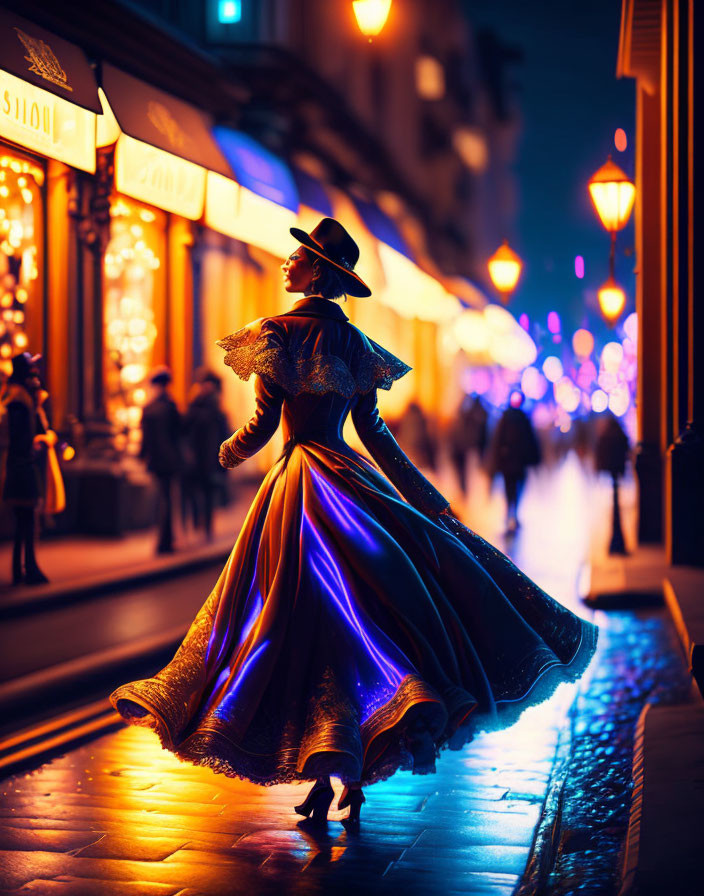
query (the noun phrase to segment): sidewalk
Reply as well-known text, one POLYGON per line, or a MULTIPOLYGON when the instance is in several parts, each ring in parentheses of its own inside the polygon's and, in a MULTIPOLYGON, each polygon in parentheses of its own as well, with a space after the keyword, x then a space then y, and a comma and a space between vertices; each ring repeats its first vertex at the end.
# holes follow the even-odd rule
POLYGON ((106 589, 166 576, 176 571, 200 566, 229 555, 258 486, 257 481, 239 480, 235 499, 226 507, 217 509, 214 516, 214 539, 207 543, 202 533, 183 529, 175 515, 175 553, 166 555, 156 555, 157 532, 153 529, 129 533, 122 538, 69 535, 41 539, 37 545, 38 562, 50 581, 47 585, 32 586, 22 585, 13 587, 10 583, 12 546, 11 542, 0 543, 0 613, 14 611, 106 589))

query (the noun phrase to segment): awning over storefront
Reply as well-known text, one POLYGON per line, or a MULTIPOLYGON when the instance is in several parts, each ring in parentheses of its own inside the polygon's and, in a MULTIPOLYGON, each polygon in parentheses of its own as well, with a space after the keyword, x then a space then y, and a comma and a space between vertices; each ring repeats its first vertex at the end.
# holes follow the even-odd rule
POLYGON ((413 259, 413 254, 392 219, 376 205, 370 202, 355 198, 354 203, 366 227, 377 239, 409 258, 413 259))
POLYGON ((291 252, 292 244, 289 228, 297 223, 296 215, 299 207, 298 193, 292 173, 284 162, 248 135, 223 127, 217 127, 213 132, 235 176, 225 177, 213 172, 208 173, 205 221, 211 228, 248 244, 262 249, 278 257, 285 257, 291 252))
POLYGON ((283 161, 247 134, 224 127, 216 127, 214 133, 219 146, 232 169, 238 183, 253 193, 294 212, 298 212, 299 198, 295 181, 289 168, 283 161))
POLYGON ((99 143, 104 144, 111 139, 117 139, 115 155, 115 186, 118 191, 166 210, 194 220, 201 217, 204 208, 207 170, 229 177, 231 171, 212 136, 212 119, 208 114, 175 97, 141 81, 107 64, 102 65, 102 95, 105 116, 101 122, 99 143))
POLYGON ((302 169, 294 166, 292 171, 301 204, 310 208, 326 217, 333 217, 332 205, 329 197, 322 183, 302 169))
POLYGON ((84 54, 78 47, 8 11, 0 9, 0 136, 28 149, 90 172, 95 171, 95 145, 96 115, 100 110, 97 87, 93 72, 84 54))
POLYGON ((104 63, 102 67, 102 87, 122 132, 133 138, 170 153, 207 169, 229 176, 231 172, 212 135, 212 118, 205 112, 126 73, 104 63))

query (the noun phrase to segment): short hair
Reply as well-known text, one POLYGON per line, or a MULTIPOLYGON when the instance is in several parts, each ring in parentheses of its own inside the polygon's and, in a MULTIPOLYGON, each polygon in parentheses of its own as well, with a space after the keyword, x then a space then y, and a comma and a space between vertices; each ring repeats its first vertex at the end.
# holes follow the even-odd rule
POLYGON ((315 294, 318 294, 329 300, 334 300, 342 297, 346 295, 343 283, 333 266, 329 264, 314 252, 306 250, 313 269, 313 277, 311 283, 311 288, 315 294))

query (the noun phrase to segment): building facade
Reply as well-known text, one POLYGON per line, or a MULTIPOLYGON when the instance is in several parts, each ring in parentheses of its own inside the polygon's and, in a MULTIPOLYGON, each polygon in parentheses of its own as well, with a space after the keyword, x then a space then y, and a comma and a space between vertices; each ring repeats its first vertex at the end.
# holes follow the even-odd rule
POLYGON ((637 79, 636 247, 637 251, 637 307, 639 319, 638 447, 637 468, 640 490, 639 536, 642 542, 665 542, 670 563, 700 565, 704 562, 704 527, 701 522, 701 509, 704 498, 704 442, 702 438, 702 346, 704 342, 697 262, 701 255, 701 230, 697 225, 701 187, 696 173, 701 125, 702 64, 694 49, 702 44, 704 13, 694 0, 623 0, 618 75, 637 79))

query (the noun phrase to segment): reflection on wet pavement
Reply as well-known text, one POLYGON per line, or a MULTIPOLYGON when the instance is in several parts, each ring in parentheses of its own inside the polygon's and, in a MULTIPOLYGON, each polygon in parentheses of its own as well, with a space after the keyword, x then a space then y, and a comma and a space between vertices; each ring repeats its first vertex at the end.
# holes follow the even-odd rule
MULTIPOLYGON (((633 729, 644 700, 681 698, 690 682, 664 609, 639 613, 599 613, 600 648, 586 678, 577 685, 562 685, 552 700, 528 710, 511 730, 478 737, 460 752, 442 752, 436 775, 416 776, 404 772, 367 789, 360 834, 350 836, 338 822, 343 813, 331 811, 327 831, 320 832, 300 821, 291 808, 306 794, 309 784, 263 788, 183 763, 161 749, 152 731, 127 727, 80 748, 30 774, 3 781, 0 811, 0 887, 3 892, 30 894, 167 894, 221 896, 233 893, 385 893, 512 894, 522 879, 545 797, 554 781, 556 750, 568 745, 556 862, 545 893, 615 893, 619 852, 627 824, 633 729)), ((519 562, 541 585, 582 616, 591 615, 578 601, 577 589, 595 539, 602 539, 595 513, 601 499, 595 483, 570 458, 557 471, 529 482, 522 511, 524 527, 509 549, 519 562)), ((470 521, 483 535, 496 540, 497 509, 491 498, 483 525, 470 521)))

